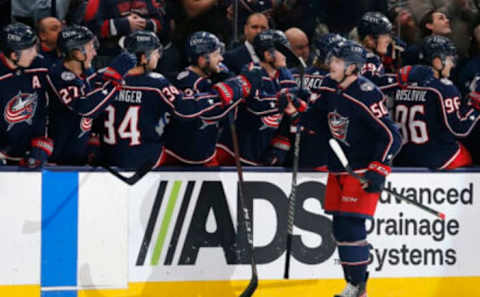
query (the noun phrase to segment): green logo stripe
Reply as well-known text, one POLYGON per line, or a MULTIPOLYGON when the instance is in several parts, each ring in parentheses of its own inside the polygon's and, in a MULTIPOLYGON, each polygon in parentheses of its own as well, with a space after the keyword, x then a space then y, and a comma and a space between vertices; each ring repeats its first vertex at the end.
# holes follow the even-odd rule
POLYGON ((170 223, 173 212, 178 196, 182 182, 180 181, 175 181, 172 189, 164 216, 161 225, 156 244, 154 249, 152 258, 151 265, 157 265, 160 257, 165 239, 170 223))

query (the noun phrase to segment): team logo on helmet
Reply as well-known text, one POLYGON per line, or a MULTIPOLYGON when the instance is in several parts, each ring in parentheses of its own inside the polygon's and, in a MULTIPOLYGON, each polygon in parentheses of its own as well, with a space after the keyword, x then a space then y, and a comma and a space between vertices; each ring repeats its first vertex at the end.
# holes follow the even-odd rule
POLYGON ((330 112, 328 114, 328 122, 329 128, 333 137, 334 137, 338 140, 349 146, 349 144, 346 140, 348 132, 348 129, 349 121, 348 117, 344 117, 335 110, 336 111, 330 112))
POLYGON ((31 94, 27 93, 23 93, 19 90, 18 94, 8 101, 4 111, 4 119, 8 122, 8 126, 7 131, 11 129, 14 125, 22 122, 26 122, 27 124, 31 125, 36 109, 38 105, 38 95, 35 93, 31 94))

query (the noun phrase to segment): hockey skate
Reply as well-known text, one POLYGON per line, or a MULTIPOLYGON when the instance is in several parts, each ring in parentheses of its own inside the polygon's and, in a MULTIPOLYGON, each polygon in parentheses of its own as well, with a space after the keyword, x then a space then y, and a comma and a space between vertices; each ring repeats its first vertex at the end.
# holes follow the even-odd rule
POLYGON ((356 286, 348 282, 346 286, 343 291, 339 294, 334 295, 334 297, 367 297, 366 287, 366 283, 364 282, 361 283, 356 286))

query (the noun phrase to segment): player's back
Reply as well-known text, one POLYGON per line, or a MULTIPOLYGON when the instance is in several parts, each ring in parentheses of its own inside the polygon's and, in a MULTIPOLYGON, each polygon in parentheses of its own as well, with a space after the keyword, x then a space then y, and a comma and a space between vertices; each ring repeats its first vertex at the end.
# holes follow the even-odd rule
POLYGON ((400 124, 404 145, 395 160, 395 165, 406 166, 424 166, 432 168, 444 168, 460 149, 456 137, 466 136, 473 123, 467 114, 462 116, 460 94, 452 82, 446 79, 437 79, 432 75, 397 89, 393 94, 394 104, 394 120, 400 124))
POLYGON ((103 157, 108 164, 125 168, 139 168, 147 162, 154 162, 158 159, 162 149, 162 138, 165 127, 171 118, 172 103, 176 90, 170 90, 168 82, 163 76, 157 73, 152 72, 148 74, 126 76, 125 83, 117 93, 101 118, 102 126, 102 149, 103 157), (170 99, 168 94, 172 95, 170 99))

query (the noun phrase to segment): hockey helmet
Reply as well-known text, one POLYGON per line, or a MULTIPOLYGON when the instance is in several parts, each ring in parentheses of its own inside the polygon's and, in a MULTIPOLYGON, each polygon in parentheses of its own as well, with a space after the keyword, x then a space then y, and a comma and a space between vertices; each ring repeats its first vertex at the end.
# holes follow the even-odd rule
POLYGON ((29 48, 37 44, 38 39, 35 33, 32 28, 22 23, 15 23, 7 26, 3 29, 1 33, 0 44, 0 49, 4 54, 8 56, 12 52, 17 52, 21 50, 29 48))
POLYGON ((203 31, 199 31, 192 34, 189 38, 186 45, 186 53, 189 64, 196 64, 198 60, 198 57, 209 54, 219 49, 223 55, 225 49, 225 45, 213 34, 208 32, 203 31))
POLYGON ((142 31, 137 31, 132 33, 125 37, 120 39, 120 46, 130 53, 137 55, 145 54, 147 57, 155 50, 159 50, 161 56, 163 52, 163 47, 158 37, 153 32, 140 30, 142 31))
POLYGON ((449 38, 443 36, 437 35, 431 35, 424 38, 423 42, 422 51, 423 60, 429 64, 431 64, 436 57, 440 58, 443 62, 448 55, 455 59, 456 57, 456 50, 455 46, 449 38))
POLYGON ((85 50, 84 46, 89 42, 93 40, 96 42, 94 44, 97 49, 98 47, 98 41, 95 35, 86 27, 77 25, 72 25, 74 26, 69 26, 62 29, 58 36, 57 47, 62 55, 65 56, 69 55, 73 50, 80 50, 83 54, 85 50))
POLYGON ((346 41, 346 38, 338 34, 334 33, 323 34, 320 38, 314 40, 313 45, 314 49, 314 53, 315 55, 321 62, 326 63, 326 60, 330 53, 342 42, 346 41))
POLYGON ((357 29, 360 40, 363 40, 367 35, 371 35, 376 38, 379 35, 386 34, 390 34, 392 30, 392 24, 386 16, 379 12, 366 12, 362 17, 357 27, 357 29))

